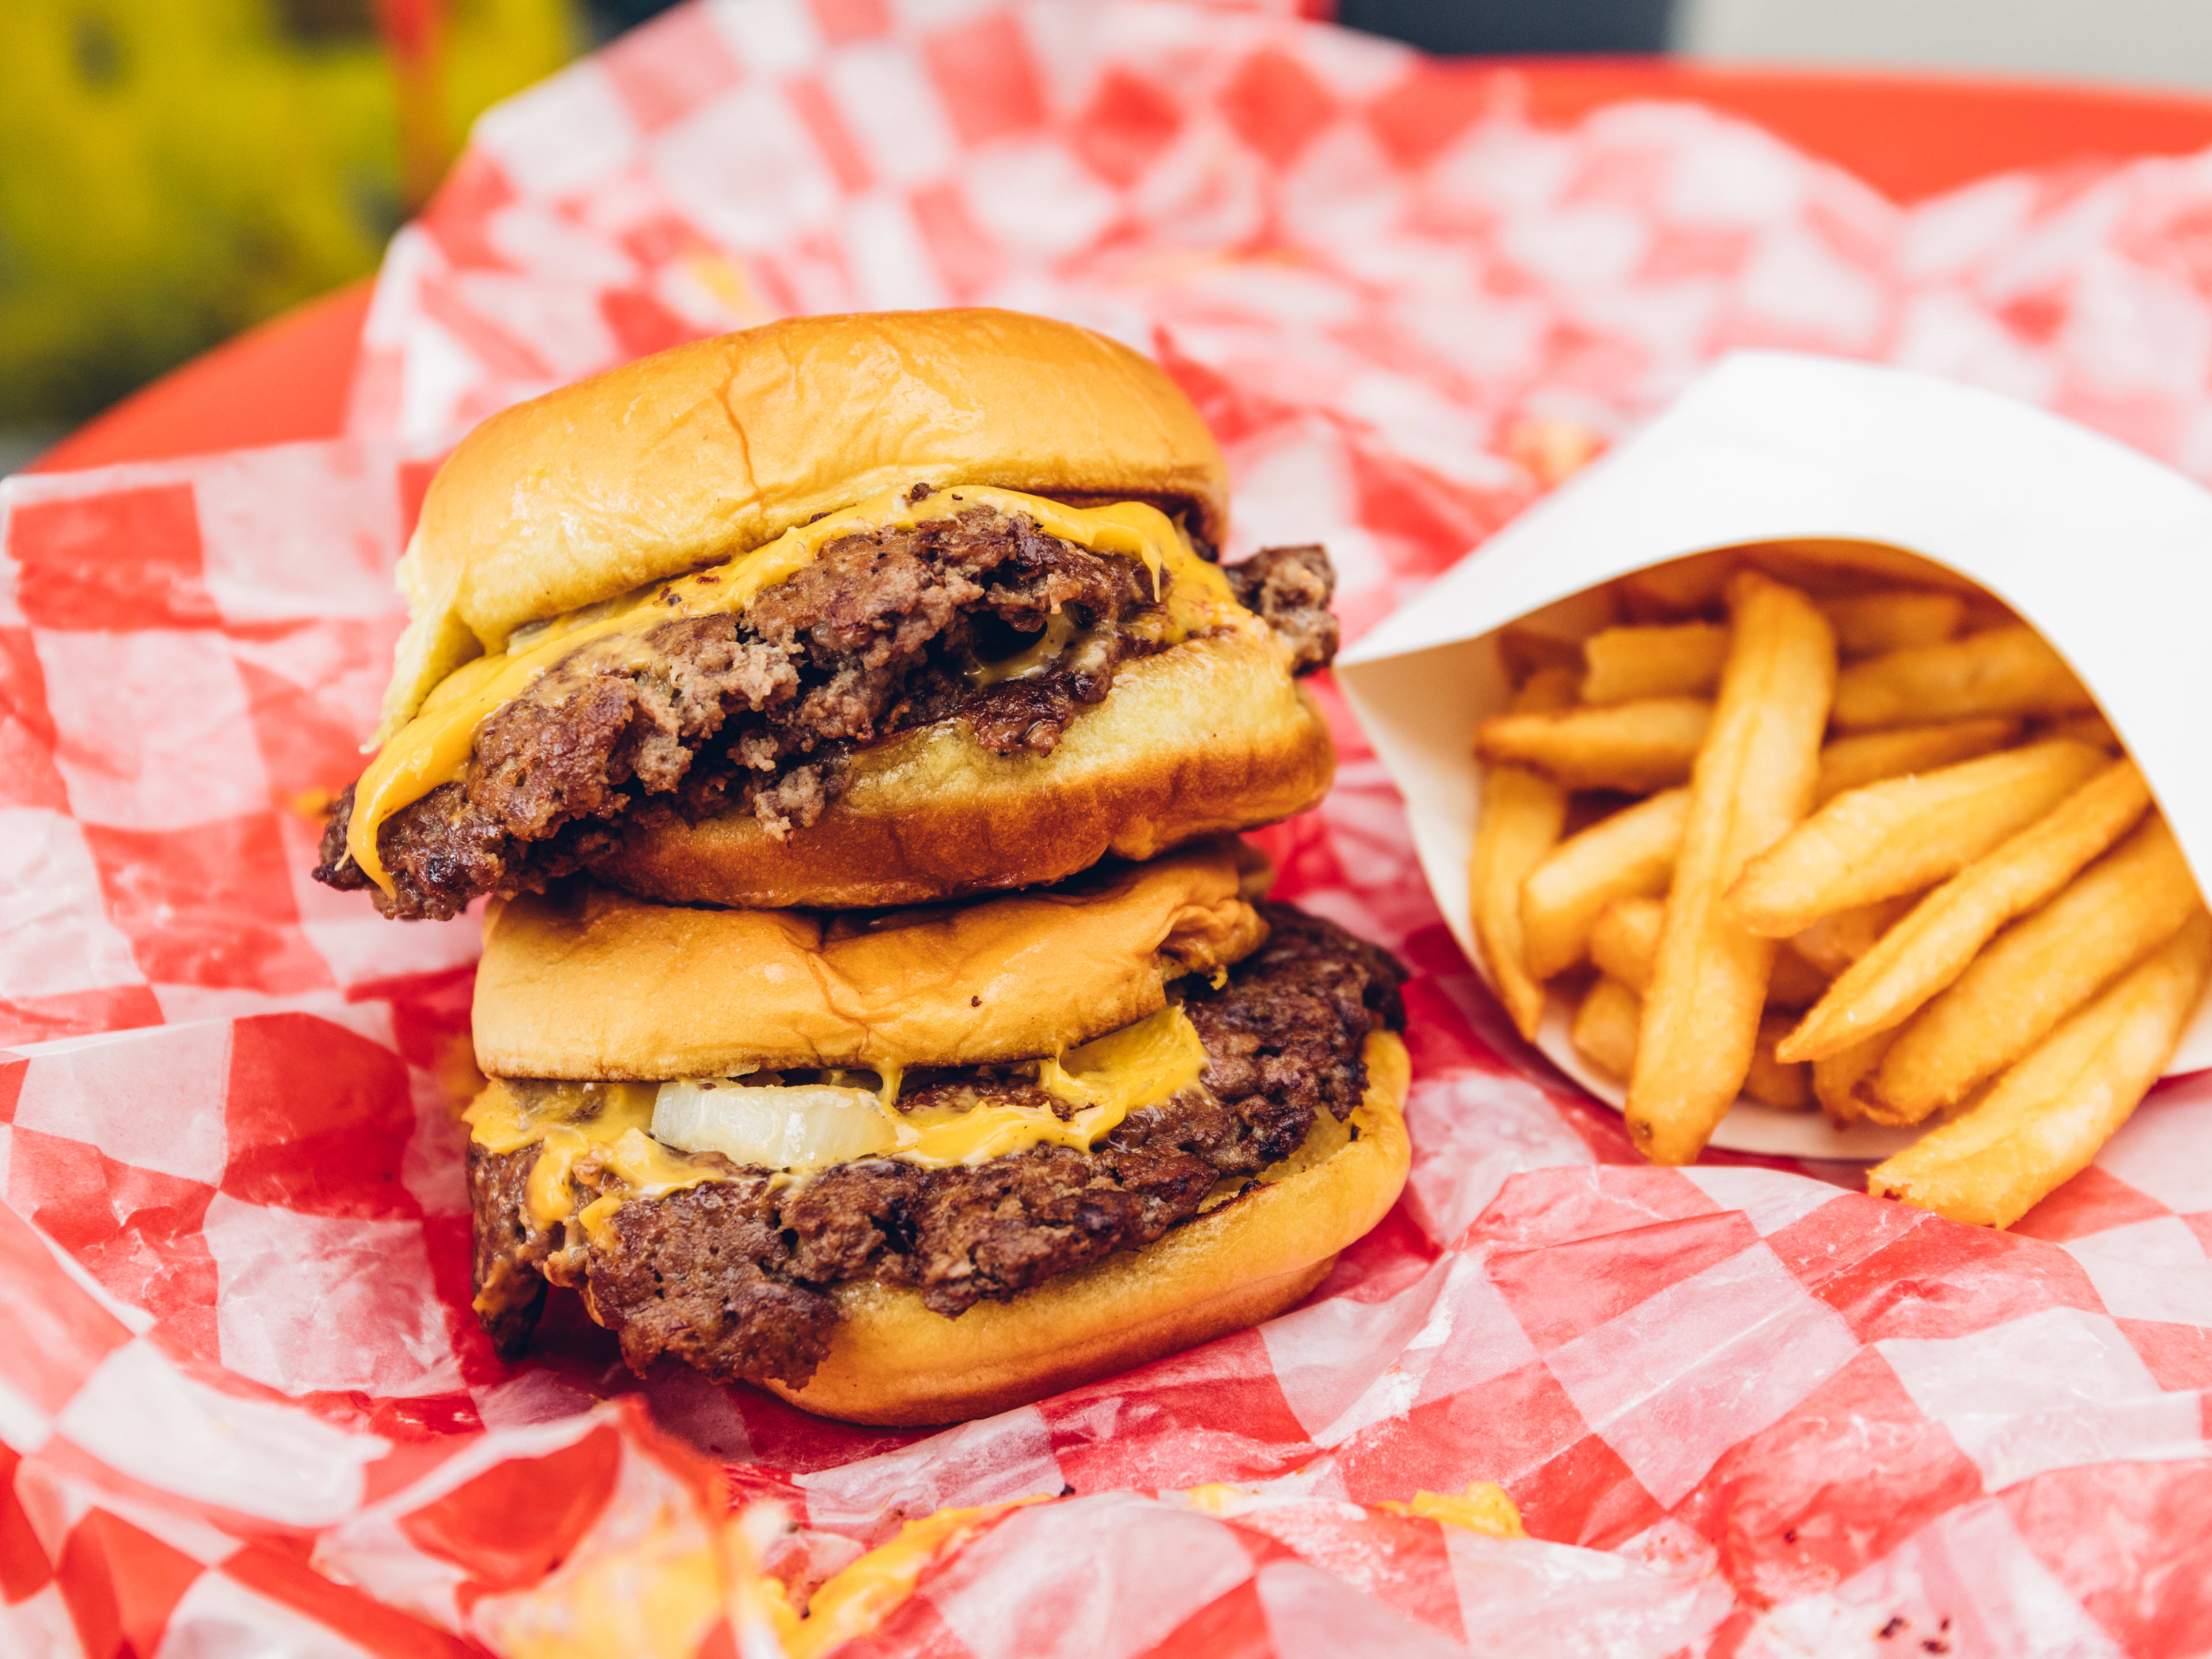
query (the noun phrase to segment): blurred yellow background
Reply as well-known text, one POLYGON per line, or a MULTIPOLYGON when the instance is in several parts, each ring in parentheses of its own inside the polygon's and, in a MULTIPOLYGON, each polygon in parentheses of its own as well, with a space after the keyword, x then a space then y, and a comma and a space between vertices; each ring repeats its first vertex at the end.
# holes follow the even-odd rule
POLYGON ((373 270, 391 233, 430 185, 484 106, 548 74, 589 42, 590 20, 576 0, 0 0, 0 428, 46 434, 64 430, 156 374, 277 310, 373 270))

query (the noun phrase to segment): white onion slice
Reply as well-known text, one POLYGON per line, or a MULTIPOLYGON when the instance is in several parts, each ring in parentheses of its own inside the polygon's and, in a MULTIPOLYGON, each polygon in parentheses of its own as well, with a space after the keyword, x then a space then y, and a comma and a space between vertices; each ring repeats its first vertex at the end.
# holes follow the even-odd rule
POLYGON ((657 1140, 684 1151, 720 1152, 738 1164, 775 1169, 808 1169, 857 1159, 891 1149, 896 1134, 872 1091, 830 1085, 752 1086, 723 1082, 673 1081, 661 1085, 656 1097, 651 1133, 657 1140))

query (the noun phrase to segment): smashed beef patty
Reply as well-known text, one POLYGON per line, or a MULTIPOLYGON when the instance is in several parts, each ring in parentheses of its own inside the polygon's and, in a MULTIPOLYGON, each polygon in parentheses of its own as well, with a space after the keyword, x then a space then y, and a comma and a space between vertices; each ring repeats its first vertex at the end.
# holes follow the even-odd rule
MULTIPOLYGON (((450 917, 478 896, 533 892, 610 853, 626 819, 672 813, 692 823, 732 809, 750 809, 778 839, 813 823, 842 789, 845 759, 855 748, 945 719, 964 720, 977 743, 995 754, 1049 753, 1083 708, 1103 701, 1121 662, 1158 650, 1157 629, 1137 626, 1161 611, 1148 573, 1133 559, 1091 552, 1041 532, 1028 518, 979 507, 910 527, 858 533, 829 544, 812 564, 763 593, 744 614, 671 620, 636 641, 587 643, 482 724, 466 774, 396 812, 380 827, 378 850, 395 891, 387 898, 344 850, 354 793, 342 796, 323 838, 316 879, 342 890, 370 889, 380 911, 402 919, 450 917), (974 685, 964 671, 1023 648, 1057 613, 1076 624, 1074 641, 1044 673, 974 685)), ((1289 638, 1300 672, 1325 665, 1335 649, 1335 623, 1326 609, 1334 576, 1320 548, 1269 550, 1228 572, 1239 599, 1289 638)))
MULTIPOLYGON (((1091 1151, 1044 1146, 972 1166, 930 1170, 884 1158, 842 1164, 779 1191, 768 1173, 709 1153, 688 1155, 726 1177, 659 1198, 623 1200, 593 1243, 574 1224, 552 1232, 535 1226, 523 1201, 535 1149, 499 1155, 469 1147, 478 1316, 505 1355, 526 1344, 550 1282, 583 1290, 594 1317, 617 1334, 625 1359, 638 1372, 666 1354, 715 1376, 804 1385, 827 1352, 837 1317, 830 1287, 855 1279, 915 1289, 932 1311, 955 1316, 983 1298, 1000 1300, 1117 1250, 1146 1245, 1193 1216, 1221 1179, 1252 1177, 1303 1144, 1321 1111, 1345 1119, 1367 1087, 1361 1045, 1374 1028, 1403 1024, 1398 990, 1405 972, 1388 953, 1295 908, 1265 904, 1271 938, 1216 990, 1197 985, 1183 1004, 1209 1057, 1200 1086, 1132 1115, 1091 1151)), ((1026 1091, 1007 1067, 939 1073, 901 1101, 911 1108, 924 1091, 964 1091, 996 1098, 1026 1091)), ((579 1209, 595 1197, 597 1173, 586 1159, 572 1173, 579 1209)))

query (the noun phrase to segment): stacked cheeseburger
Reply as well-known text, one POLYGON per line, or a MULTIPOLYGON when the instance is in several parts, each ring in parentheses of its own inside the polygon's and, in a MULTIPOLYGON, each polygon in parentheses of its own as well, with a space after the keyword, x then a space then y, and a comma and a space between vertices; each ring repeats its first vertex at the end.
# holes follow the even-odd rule
POLYGON ((928 1425, 1009 1407, 1268 1317, 1300 1300, 1396 1198, 1407 1168, 1395 963, 1328 922, 1261 900, 1268 872, 1233 833, 1311 805, 1334 768, 1326 723, 1295 677, 1326 664, 1336 642, 1321 549, 1278 549, 1220 568, 1227 477, 1197 412, 1149 362, 1088 331, 1000 311, 800 319, 670 351, 504 412, 471 434, 434 480, 400 576, 410 606, 376 758, 337 807, 316 875, 400 918, 449 915, 489 894, 474 1036, 489 1085, 468 1111, 477 1311, 504 1352, 523 1347, 552 1285, 574 1288, 639 1370, 665 1355, 851 1421, 928 1425))

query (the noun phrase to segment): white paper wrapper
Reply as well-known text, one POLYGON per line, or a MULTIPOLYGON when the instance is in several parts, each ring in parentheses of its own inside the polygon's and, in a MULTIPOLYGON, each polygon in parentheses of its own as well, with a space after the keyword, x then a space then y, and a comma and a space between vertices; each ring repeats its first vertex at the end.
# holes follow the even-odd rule
MULTIPOLYGON (((1726 357, 1650 426, 1500 532, 1339 659, 1337 674, 1407 803, 1423 869, 1456 939, 1478 965, 1468 920, 1468 860, 1481 807, 1470 738, 1477 721, 1504 708, 1507 689, 1494 638, 1499 628, 1548 609, 1565 629, 1580 597, 1616 576, 1695 552, 1759 541, 1829 538, 1887 544, 1932 559, 1977 581, 2042 630, 2089 687, 2145 773, 2202 883, 2212 873, 2212 775, 2203 726, 2212 706, 2212 493, 2128 447, 2027 404, 1937 379, 1805 355, 1751 351, 1726 357)), ((1817 1112, 1783 1112, 1739 1101, 1712 1142, 1735 1150, 1812 1158, 1879 1158, 1917 1133, 1859 1125, 1839 1132, 1817 1112)), ((1582 1064, 1555 1007, 1538 1046, 1595 1095, 1618 1107, 1623 1091, 1582 1064)), ((2170 1073, 2212 1068, 2212 1008, 2186 1036, 2170 1073)))

